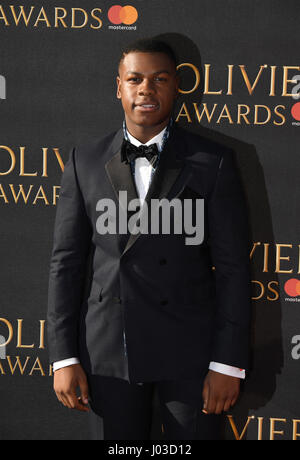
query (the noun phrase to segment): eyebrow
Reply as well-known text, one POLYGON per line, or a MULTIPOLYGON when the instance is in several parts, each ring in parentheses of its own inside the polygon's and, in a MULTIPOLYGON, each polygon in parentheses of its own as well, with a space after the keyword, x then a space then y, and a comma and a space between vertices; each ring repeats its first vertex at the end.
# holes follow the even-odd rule
MULTIPOLYGON (((163 73, 171 74, 170 71, 166 70, 161 70, 153 73, 155 74, 153 75, 157 75, 163 73)), ((141 72, 129 71, 125 73, 127 74, 126 75, 128 74, 141 75, 143 74, 141 72)))

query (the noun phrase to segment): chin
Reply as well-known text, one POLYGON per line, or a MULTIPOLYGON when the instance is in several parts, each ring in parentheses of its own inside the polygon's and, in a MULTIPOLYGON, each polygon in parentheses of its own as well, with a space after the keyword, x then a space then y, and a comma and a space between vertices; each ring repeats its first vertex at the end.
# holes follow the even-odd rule
POLYGON ((136 124, 140 125, 141 126, 149 127, 159 125, 163 123, 169 118, 167 117, 158 117, 156 113, 156 116, 152 116, 149 114, 144 116, 143 116, 136 120, 136 124))
POLYGON ((135 124, 142 127, 150 127, 155 126, 159 124, 160 124, 160 122, 156 120, 146 117, 142 117, 144 118, 135 121, 135 124))

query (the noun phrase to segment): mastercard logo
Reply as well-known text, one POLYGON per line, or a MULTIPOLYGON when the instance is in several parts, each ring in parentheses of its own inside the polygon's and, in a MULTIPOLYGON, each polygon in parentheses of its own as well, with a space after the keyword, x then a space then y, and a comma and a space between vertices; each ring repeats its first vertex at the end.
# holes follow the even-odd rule
POLYGON ((284 289, 286 293, 287 294, 291 297, 295 297, 300 296, 300 280, 293 278, 292 278, 285 282, 284 289))
POLYGON ((291 109, 291 114, 294 119, 298 121, 300 121, 300 102, 298 102, 294 104, 291 109))
POLYGON ((108 18, 111 23, 117 25, 124 23, 122 24, 130 25, 134 24, 137 20, 138 18, 138 14, 137 10, 133 6, 127 5, 126 6, 114 5, 109 9, 108 14, 108 18))

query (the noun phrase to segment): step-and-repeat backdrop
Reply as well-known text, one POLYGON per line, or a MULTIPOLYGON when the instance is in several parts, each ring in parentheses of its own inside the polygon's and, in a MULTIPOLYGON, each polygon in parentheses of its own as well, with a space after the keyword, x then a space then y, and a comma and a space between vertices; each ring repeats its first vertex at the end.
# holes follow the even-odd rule
MULTIPOLYGON (((234 148, 247 195, 251 224, 252 246, 251 252, 253 293, 252 367, 237 405, 226 417, 226 439, 267 439, 300 440, 300 401, 299 397, 300 359, 300 249, 299 203, 300 65, 298 47, 300 7, 298 0, 246 0, 188 0, 114 1, 100 0, 51 0, 35 2, 0 1, 0 217, 1 221, 0 260, 0 439, 89 439, 88 415, 67 410, 57 402, 52 386, 52 374, 47 355, 46 320, 48 279, 54 220, 62 171, 71 147, 93 136, 102 136, 120 127, 123 117, 120 102, 116 97, 117 63, 121 46, 138 38, 160 35, 174 47, 178 55, 181 80, 181 93, 175 108, 175 119, 180 125, 234 148)), ((154 399, 153 435, 157 440, 160 423, 154 399)))

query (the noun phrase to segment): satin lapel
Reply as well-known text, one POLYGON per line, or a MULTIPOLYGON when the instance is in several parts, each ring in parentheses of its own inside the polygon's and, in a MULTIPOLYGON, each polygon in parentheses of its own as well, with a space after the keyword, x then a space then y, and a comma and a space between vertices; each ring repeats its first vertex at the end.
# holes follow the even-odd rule
MULTIPOLYGON (((114 139, 112 144, 112 148, 113 156, 109 159, 105 165, 106 172, 108 176, 112 186, 118 203, 120 197, 119 192, 123 191, 127 192, 127 201, 138 198, 138 196, 131 170, 130 164, 126 164, 125 162, 121 162, 121 147, 123 139, 123 131, 121 128, 117 133, 114 139)), ((120 203, 124 211, 127 212, 127 208, 126 203, 120 202, 120 203)))

